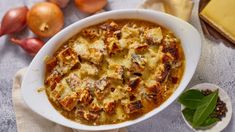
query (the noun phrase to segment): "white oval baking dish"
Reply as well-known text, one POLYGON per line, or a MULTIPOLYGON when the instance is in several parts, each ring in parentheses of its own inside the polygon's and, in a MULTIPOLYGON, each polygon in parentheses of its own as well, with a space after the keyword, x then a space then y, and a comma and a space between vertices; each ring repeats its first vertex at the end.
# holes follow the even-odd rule
POLYGON ((52 121, 62 125, 76 129, 93 131, 114 129, 129 126, 147 119, 155 115, 164 109, 172 103, 184 90, 191 79, 195 71, 200 57, 201 49, 201 40, 200 36, 198 32, 193 26, 186 22, 180 19, 170 15, 163 13, 154 11, 137 9, 131 9, 129 10, 118 10, 102 13, 80 20, 69 26, 64 29, 58 33, 48 41, 34 58, 29 67, 28 70, 23 79, 22 86, 22 94, 23 98, 28 106, 35 112, 40 115, 52 121), (77 33, 82 29, 88 26, 100 23, 108 19, 121 19, 123 18, 131 18, 144 20, 153 22, 159 24, 164 27, 174 32, 177 37, 180 38, 184 52, 186 61, 185 70, 184 74, 179 86, 176 90, 162 105, 148 113, 134 120, 127 121, 122 123, 106 125, 95 126, 91 126, 77 123, 64 117, 54 109, 54 108, 50 103, 45 92, 39 93, 37 91, 38 88, 43 86, 44 82, 44 76, 45 70, 44 59, 47 55, 51 56, 61 44, 77 33))

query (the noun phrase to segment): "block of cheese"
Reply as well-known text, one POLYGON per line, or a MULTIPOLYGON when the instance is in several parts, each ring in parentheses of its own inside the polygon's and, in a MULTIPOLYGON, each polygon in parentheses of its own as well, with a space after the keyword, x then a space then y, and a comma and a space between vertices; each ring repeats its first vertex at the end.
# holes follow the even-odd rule
POLYGON ((200 17, 210 25, 214 28, 220 33, 228 39, 235 44, 235 0, 211 0, 206 6, 200 13, 200 17))

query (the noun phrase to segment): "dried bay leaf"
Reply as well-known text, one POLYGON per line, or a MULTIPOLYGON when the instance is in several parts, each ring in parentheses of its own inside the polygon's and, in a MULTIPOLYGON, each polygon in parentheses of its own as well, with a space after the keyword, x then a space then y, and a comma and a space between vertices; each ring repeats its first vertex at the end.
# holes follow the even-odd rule
MULTIPOLYGON (((195 115, 195 110, 187 108, 186 108, 182 110, 183 115, 188 122, 192 125, 193 119, 194 113, 195 115)), ((210 116, 199 126, 197 126, 201 128, 202 127, 206 127, 210 126, 214 124, 218 121, 220 120, 218 118, 210 117, 210 116)))
POLYGON ((218 121, 220 120, 217 118, 209 117, 203 122, 203 124, 199 126, 201 127, 207 127, 212 125, 218 121))
POLYGON ((188 90, 182 94, 181 95, 178 100, 178 101, 186 107, 192 109, 196 109, 201 103, 201 99, 205 97, 204 96, 199 90, 191 89, 193 90, 188 90))
POLYGON ((192 124, 193 118, 193 116, 195 112, 195 110, 187 108, 186 108, 182 110, 183 115, 188 122, 190 122, 190 124, 192 124))
POLYGON ((214 92, 207 96, 203 97, 200 104, 197 108, 193 117, 193 127, 198 127, 204 123, 209 116, 214 110, 216 106, 216 104, 218 97, 218 90, 214 92))

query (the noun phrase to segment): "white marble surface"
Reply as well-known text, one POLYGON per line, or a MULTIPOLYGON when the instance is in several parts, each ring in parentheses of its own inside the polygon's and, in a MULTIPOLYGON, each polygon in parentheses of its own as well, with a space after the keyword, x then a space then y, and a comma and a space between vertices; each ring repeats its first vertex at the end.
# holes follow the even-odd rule
MULTIPOLYGON (((231 45, 218 44, 207 40, 203 40, 202 53, 200 61, 196 72, 194 76, 189 85, 190 86, 200 83, 207 82, 216 84, 222 87, 231 97, 233 106, 233 110, 235 110, 235 47, 231 45)), ((32 58, 26 54, 23 50, 16 46, 10 43, 7 36, 0 37, 0 132, 13 132, 17 131, 15 122, 15 118, 13 109, 12 105, 11 94, 12 78, 16 71, 26 66, 31 62, 32 58)), ((131 132, 172 132, 170 131, 179 132, 189 132, 191 131, 184 122, 180 114, 180 106, 176 101, 166 109, 150 119, 129 127, 127 128, 131 132)), ((43 0, 0 0, 0 21, 5 13, 10 8, 19 6, 24 5, 32 6, 35 2, 43 0)), ((126 8, 134 8, 143 0, 109 0, 109 4, 106 8, 106 10, 112 10, 126 8)), ((87 16, 87 15, 80 13, 74 6, 72 1, 68 7, 64 9, 65 17, 66 20, 65 25, 66 26, 87 16)), ((193 14, 192 18, 190 22, 200 31, 201 31, 198 20, 197 13, 197 8, 194 8, 193 14)), ((231 132, 235 131, 234 119, 234 115, 229 125, 224 131, 227 132, 231 132)), ((26 30, 16 36, 20 37, 31 36, 33 35, 26 30)), ((198 5, 196 3, 195 7, 198 5)))

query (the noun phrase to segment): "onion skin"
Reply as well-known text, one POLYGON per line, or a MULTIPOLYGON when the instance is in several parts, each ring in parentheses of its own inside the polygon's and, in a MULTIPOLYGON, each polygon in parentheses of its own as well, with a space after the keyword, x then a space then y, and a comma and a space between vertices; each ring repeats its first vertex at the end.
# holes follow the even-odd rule
POLYGON ((10 11, 7 11, 2 20, 1 24, 0 33, 0 38, 3 35, 7 34, 11 34, 13 33, 22 31, 26 26, 26 18, 28 10, 29 9, 25 6, 21 7, 15 8, 8 10, 10 11))
POLYGON ((61 30, 63 28, 64 22, 64 17, 62 12, 60 8, 55 4, 48 2, 39 2, 34 5, 28 13, 27 18, 27 24, 29 28, 30 28, 32 32, 41 37, 51 37, 61 30))
POLYGON ((9 39, 15 44, 16 44, 20 46, 28 53, 32 56, 35 56, 37 53, 42 47, 45 43, 41 40, 37 38, 30 38, 20 39, 13 38, 9 39))
POLYGON ((107 0, 75 0, 75 3, 76 5, 79 9, 80 10, 83 12, 87 13, 92 14, 100 10, 107 4, 107 0))
POLYGON ((70 0, 48 0, 48 1, 53 3, 57 5, 61 8, 65 8, 68 4, 70 0))

